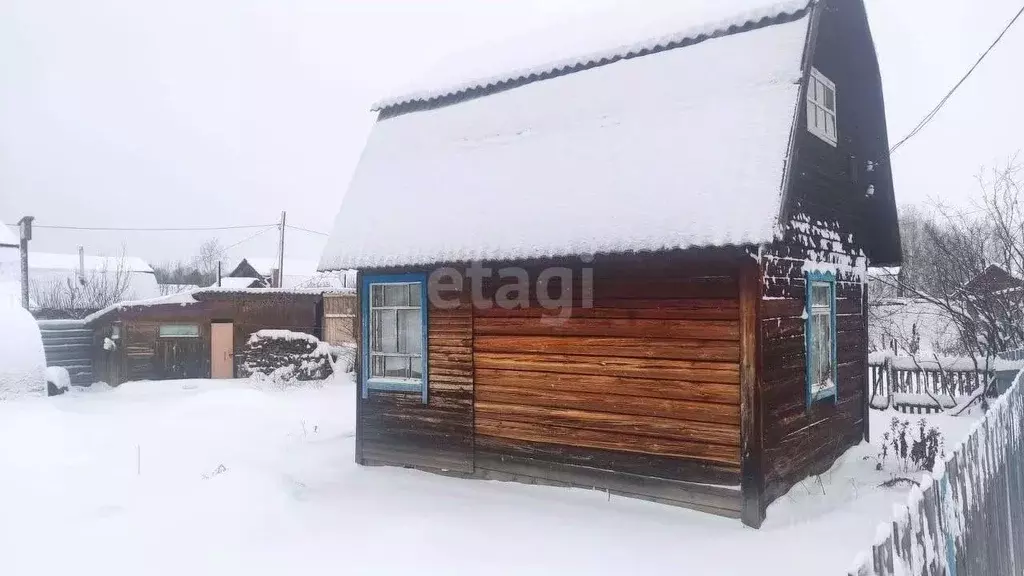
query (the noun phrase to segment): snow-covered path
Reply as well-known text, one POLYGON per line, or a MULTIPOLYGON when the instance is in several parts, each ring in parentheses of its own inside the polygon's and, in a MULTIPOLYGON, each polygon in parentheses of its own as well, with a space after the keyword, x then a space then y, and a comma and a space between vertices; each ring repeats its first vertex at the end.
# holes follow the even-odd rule
POLYGON ((874 488, 884 473, 874 477, 869 445, 853 450, 832 473, 796 489, 770 508, 766 525, 759 531, 743 528, 739 522, 591 491, 445 478, 412 470, 355 466, 353 462, 354 392, 351 382, 291 390, 257 390, 246 381, 131 382, 117 389, 0 403, 0 574, 102 574, 106 576, 147 574, 479 574, 484 570, 491 574, 840 574, 872 539, 875 526, 905 493, 874 488))

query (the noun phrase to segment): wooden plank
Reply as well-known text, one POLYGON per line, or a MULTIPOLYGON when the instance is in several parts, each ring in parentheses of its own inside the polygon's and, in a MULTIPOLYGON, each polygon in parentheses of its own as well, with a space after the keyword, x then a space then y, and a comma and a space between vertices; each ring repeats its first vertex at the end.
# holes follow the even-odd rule
POLYGON ((583 466, 645 476, 708 484, 725 485, 739 489, 739 466, 648 454, 533 442, 477 434, 475 439, 477 451, 489 451, 505 456, 513 456, 548 462, 583 466))
POLYGON ((612 432, 696 442, 705 442, 739 447, 740 439, 739 425, 734 425, 686 421, 671 418, 617 414, 583 410, 514 405, 481 401, 476 401, 474 408, 477 417, 534 424, 550 424, 574 428, 612 432))
POLYGON ((740 418, 741 440, 742 522, 748 526, 759 528, 765 518, 766 506, 764 499, 764 477, 762 468, 763 438, 762 420, 764 410, 759 376, 761 351, 760 346, 761 323, 758 306, 761 300, 761 289, 760 268, 754 261, 742 266, 740 274, 739 298, 740 304, 740 387, 741 403, 740 418))
POLYGON ((657 501, 673 504, 709 513, 735 518, 739 516, 739 490, 610 471, 588 467, 506 455, 501 453, 477 451, 475 458, 478 469, 557 482, 576 487, 593 488, 630 497, 653 498, 657 501))
POLYGON ((738 326, 736 322, 724 320, 701 320, 679 321, 640 319, 571 318, 542 322, 538 319, 530 318, 493 318, 477 317, 474 324, 474 332, 480 336, 493 335, 584 336, 638 337, 713 340, 738 340, 738 326))
POLYGON ((479 352, 536 353, 635 358, 651 358, 739 362, 739 345, 737 341, 684 340, 649 338, 558 336, 540 336, 482 335, 474 339, 474 351, 479 352))
POLYGON ((484 385, 477 382, 475 389, 476 402, 489 402, 519 405, 584 410, 641 416, 652 416, 699 422, 706 422, 724 424, 734 424, 739 422, 739 406, 735 405, 661 399, 599 393, 587 393, 571 391, 527 389, 484 385))
POLYGON ((496 370, 477 367, 475 371, 476 384, 480 386, 496 386, 517 389, 550 390, 633 396, 648 398, 681 400, 739 405, 739 386, 734 384, 712 383, 677 380, 663 380, 614 376, 563 374, 547 372, 496 370))
POLYGON ((739 448, 705 443, 653 438, 591 430, 577 429, 554 425, 530 424, 494 419, 477 414, 475 426, 478 434, 526 441, 593 448, 694 459, 703 461, 735 465, 739 463, 739 448))
POLYGON ((723 362, 708 362, 704 361, 575 356, 560 354, 524 354, 477 352, 474 356, 475 367, 481 368, 516 371, 521 370, 562 373, 617 376, 672 380, 683 380, 739 384, 738 364, 723 362))
MULTIPOLYGON (((869 412, 870 408, 869 404, 870 400, 871 384, 868 366, 868 360, 869 354, 866 346, 861 365, 863 374, 861 379, 862 399, 861 413, 863 417, 863 438, 865 442, 870 442, 870 423, 869 412)), ((868 290, 869 286, 865 282, 862 295, 862 310, 865 311, 860 318, 865 339, 869 333, 869 315, 867 312, 869 309, 868 290)), ((843 378, 840 374, 840 383, 843 383, 843 378)), ((851 378, 854 382, 857 379, 851 378)))
MULTIPOLYGON (((605 298, 591 302, 589 306, 580 301, 571 302, 572 316, 576 318, 618 318, 651 319, 716 320, 738 320, 738 308, 734 299, 642 299, 605 298)), ((513 318, 538 318, 552 315, 552 311, 543 308, 539 303, 531 301, 527 307, 506 308, 496 306, 485 309, 478 309, 475 313, 478 318, 513 318)))

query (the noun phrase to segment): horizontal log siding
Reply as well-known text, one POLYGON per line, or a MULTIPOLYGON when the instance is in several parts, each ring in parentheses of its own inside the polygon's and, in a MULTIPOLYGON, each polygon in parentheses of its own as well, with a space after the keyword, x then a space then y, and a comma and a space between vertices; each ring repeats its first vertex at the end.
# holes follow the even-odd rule
POLYGON ((826 471, 839 455, 862 439, 865 423, 863 396, 866 373, 866 350, 867 340, 862 305, 862 280, 848 272, 840 274, 836 285, 837 307, 838 405, 829 399, 816 402, 808 409, 806 401, 805 291, 804 261, 809 258, 849 264, 854 248, 846 248, 830 243, 832 250, 802 249, 800 245, 823 246, 821 238, 789 233, 785 243, 772 247, 763 261, 764 289, 761 306, 762 368, 764 419, 764 461, 766 501, 770 502, 810 475, 826 471))
MULTIPOLYGON (((711 497, 680 481, 739 484, 739 369, 738 288, 735 261, 700 264, 651 258, 648 265, 594 264, 593 308, 581 310, 578 290, 571 317, 559 320, 535 303, 526 309, 510 310, 495 307, 476 311, 473 334, 477 467, 497 467, 509 473, 579 484, 606 477, 597 486, 626 494, 644 496, 734 516, 739 514, 739 492, 731 491, 711 497), (644 488, 642 478, 666 478, 668 487, 644 488), (614 471, 622 476, 593 476, 583 470, 614 471)), ((573 288, 580 286, 578 269, 573 288)), ((491 295, 496 287, 488 286, 484 292, 491 295)))
MULTIPOLYGON (((428 311, 428 403, 424 406, 420 393, 370 391, 368 399, 358 399, 357 461, 366 464, 393 464, 469 474, 473 472, 473 360, 472 356, 473 322, 469 293, 464 290, 460 294, 459 305, 454 309, 442 309, 431 306, 428 311)), ((448 293, 445 298, 453 299, 454 295, 448 293)))

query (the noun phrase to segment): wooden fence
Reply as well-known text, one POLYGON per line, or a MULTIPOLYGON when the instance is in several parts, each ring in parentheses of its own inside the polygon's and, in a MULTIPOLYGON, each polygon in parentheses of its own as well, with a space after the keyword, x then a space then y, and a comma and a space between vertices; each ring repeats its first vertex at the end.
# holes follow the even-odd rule
POLYGON ((356 332, 355 322, 357 301, 353 290, 347 290, 342 292, 326 293, 323 298, 324 309, 323 326, 323 340, 331 344, 338 345, 354 344, 356 332))
POLYGON ((909 357, 874 356, 869 359, 872 407, 882 409, 892 407, 906 412, 923 413, 936 412, 955 407, 975 393, 996 375, 992 365, 981 360, 977 366, 968 358, 950 358, 915 360, 909 357))
POLYGON ((849 576, 937 576, 941 575, 960 576, 1018 575, 1024 573, 1024 392, 1021 387, 1021 371, 1007 392, 993 402, 992 407, 974 430, 945 461, 937 464, 934 475, 924 474, 920 487, 912 488, 907 505, 898 507, 892 521, 879 525, 874 546, 856 559, 849 576))

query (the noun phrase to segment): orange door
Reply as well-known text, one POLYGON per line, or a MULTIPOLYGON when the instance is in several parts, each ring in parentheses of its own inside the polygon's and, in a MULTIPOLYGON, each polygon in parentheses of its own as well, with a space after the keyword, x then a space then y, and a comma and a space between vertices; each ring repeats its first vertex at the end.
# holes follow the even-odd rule
POLYGON ((233 323, 227 322, 217 322, 211 324, 211 377, 215 379, 226 379, 234 377, 233 342, 233 323))

